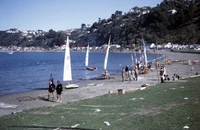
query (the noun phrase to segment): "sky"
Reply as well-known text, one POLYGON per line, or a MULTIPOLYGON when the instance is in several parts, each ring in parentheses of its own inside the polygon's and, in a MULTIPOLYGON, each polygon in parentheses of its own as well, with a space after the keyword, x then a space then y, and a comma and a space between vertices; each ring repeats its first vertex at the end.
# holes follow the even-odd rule
POLYGON ((40 29, 46 31, 52 29, 56 31, 77 28, 81 28, 81 23, 88 24, 92 25, 94 22, 98 22, 99 18, 103 19, 107 19, 111 17, 111 14, 114 14, 118 10, 124 13, 129 11, 132 7, 139 6, 137 7, 149 6, 154 7, 162 2, 162 0, 0 0, 0 30, 7 30, 11 28, 16 28, 20 30, 36 30, 40 29))

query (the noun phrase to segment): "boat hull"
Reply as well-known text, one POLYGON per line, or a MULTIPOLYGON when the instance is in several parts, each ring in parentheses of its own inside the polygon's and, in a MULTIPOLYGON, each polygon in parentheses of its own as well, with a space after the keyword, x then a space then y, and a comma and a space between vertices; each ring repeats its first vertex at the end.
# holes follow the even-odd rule
POLYGON ((66 89, 70 89, 77 88, 80 86, 76 84, 69 84, 65 86, 66 89))
POLYGON ((96 69, 90 67, 86 67, 86 69, 91 71, 95 71, 96 69))

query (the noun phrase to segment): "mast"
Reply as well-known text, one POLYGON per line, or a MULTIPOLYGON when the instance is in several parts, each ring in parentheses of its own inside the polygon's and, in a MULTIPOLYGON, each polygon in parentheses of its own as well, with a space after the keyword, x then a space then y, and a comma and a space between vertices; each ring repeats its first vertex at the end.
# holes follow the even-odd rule
POLYGON ((156 65, 156 69, 158 81, 159 84, 159 78, 158 71, 157 60, 157 56, 156 51, 158 49, 157 46, 157 39, 156 42, 156 50, 155 47, 154 48, 154 53, 156 65))

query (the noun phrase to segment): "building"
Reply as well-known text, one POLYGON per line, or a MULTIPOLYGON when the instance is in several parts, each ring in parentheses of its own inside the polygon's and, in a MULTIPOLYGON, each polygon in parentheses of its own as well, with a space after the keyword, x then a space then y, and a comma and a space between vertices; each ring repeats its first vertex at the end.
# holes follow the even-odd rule
POLYGON ((169 15, 170 14, 174 14, 178 12, 174 9, 170 10, 168 10, 169 15))

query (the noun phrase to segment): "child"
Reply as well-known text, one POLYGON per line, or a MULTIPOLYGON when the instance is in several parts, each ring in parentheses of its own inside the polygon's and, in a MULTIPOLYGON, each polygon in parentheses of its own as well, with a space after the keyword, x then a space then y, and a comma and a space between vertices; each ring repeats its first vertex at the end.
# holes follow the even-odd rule
POLYGON ((48 96, 48 101, 50 97, 50 93, 51 94, 53 95, 53 99, 54 99, 54 92, 55 86, 51 80, 49 80, 49 86, 48 93, 49 91, 48 96))
POLYGON ((56 93, 57 91, 57 102, 58 102, 62 103, 62 99, 61 94, 63 90, 62 84, 61 84, 59 80, 57 82, 56 93))

